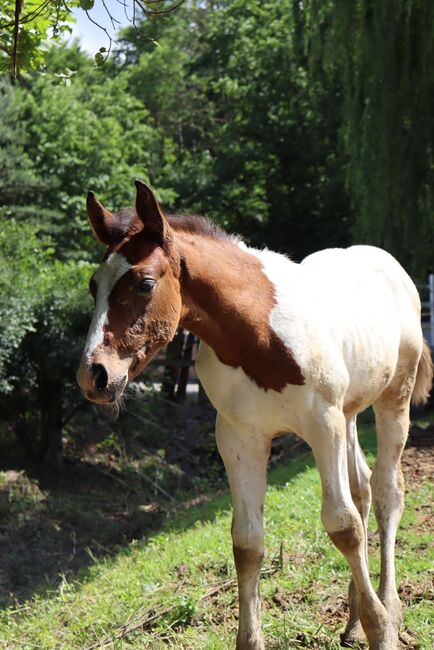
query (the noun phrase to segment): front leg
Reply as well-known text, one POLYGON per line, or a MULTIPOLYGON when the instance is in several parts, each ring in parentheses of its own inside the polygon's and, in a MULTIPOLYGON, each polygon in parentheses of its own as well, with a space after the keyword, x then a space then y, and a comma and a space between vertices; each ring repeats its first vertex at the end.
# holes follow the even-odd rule
POLYGON ((237 574, 239 594, 239 625, 237 639, 237 650, 263 650, 264 646, 260 627, 260 611, 259 578, 264 550, 263 541, 263 517, 266 483, 267 463, 270 451, 271 441, 263 435, 244 429, 238 429, 218 415, 216 429, 217 445, 225 465, 232 493, 233 509, 232 535, 234 556, 237 574))

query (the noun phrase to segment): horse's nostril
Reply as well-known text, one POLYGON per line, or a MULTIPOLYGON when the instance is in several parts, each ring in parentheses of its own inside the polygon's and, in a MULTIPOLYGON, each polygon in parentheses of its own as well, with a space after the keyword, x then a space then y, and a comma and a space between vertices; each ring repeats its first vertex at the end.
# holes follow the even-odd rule
POLYGON ((103 391, 107 387, 108 381, 108 374, 105 368, 102 364, 92 364, 92 374, 93 372, 95 386, 98 391, 103 391))

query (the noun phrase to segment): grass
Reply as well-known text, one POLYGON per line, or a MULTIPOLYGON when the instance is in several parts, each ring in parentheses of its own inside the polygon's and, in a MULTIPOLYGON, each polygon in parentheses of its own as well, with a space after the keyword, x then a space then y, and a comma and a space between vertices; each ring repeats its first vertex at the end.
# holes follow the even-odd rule
MULTIPOLYGON (((75 579, 65 578, 56 590, 42 591, 15 608, 4 609, 0 616, 0 649, 47 649, 84 650, 88 648, 145 649, 175 648, 209 650, 226 650, 235 645, 237 604, 230 536, 231 513, 229 495, 224 495, 199 506, 170 514, 160 531, 120 548, 114 556, 98 559, 75 579)), ((311 456, 307 454, 271 471, 266 506, 266 554, 261 588, 263 600, 263 629, 268 649, 307 647, 331 650, 339 648, 339 634, 346 616, 346 596, 349 572, 343 557, 333 548, 320 524, 320 484, 311 456)), ((425 527, 427 505, 432 497, 432 484, 420 482, 409 487, 397 548, 397 581, 403 588, 401 595, 405 603, 404 626, 415 639, 414 648, 431 649, 434 630, 429 592, 432 575, 431 534, 425 527)), ((370 567, 374 582, 378 584, 378 534, 370 535, 370 567)), ((367 427, 361 437, 367 452, 373 448, 373 431, 367 427)), ((373 520, 369 529, 376 531, 373 520)))

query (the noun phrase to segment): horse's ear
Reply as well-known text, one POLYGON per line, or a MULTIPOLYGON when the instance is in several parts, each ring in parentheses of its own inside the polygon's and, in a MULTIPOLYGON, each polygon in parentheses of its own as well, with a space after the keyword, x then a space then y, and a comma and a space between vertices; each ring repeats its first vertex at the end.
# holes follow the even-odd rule
POLYGON ((170 227, 164 215, 152 190, 144 183, 139 180, 135 180, 136 191, 136 212, 144 226, 143 230, 155 236, 160 243, 164 245, 170 237, 170 227))
POLYGON ((87 210, 89 219, 93 230, 98 240, 109 247, 113 242, 116 228, 116 217, 100 203, 93 192, 89 190, 87 197, 87 210))

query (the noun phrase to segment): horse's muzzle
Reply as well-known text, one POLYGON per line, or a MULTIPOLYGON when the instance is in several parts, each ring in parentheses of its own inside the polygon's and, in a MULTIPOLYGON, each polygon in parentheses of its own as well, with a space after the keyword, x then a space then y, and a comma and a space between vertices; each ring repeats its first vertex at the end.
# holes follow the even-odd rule
POLYGON ((101 404, 109 404, 118 401, 122 394, 126 386, 128 379, 127 373, 120 377, 111 377, 108 369, 101 363, 88 365, 82 362, 76 374, 77 382, 83 394, 86 398, 94 403, 101 404))

